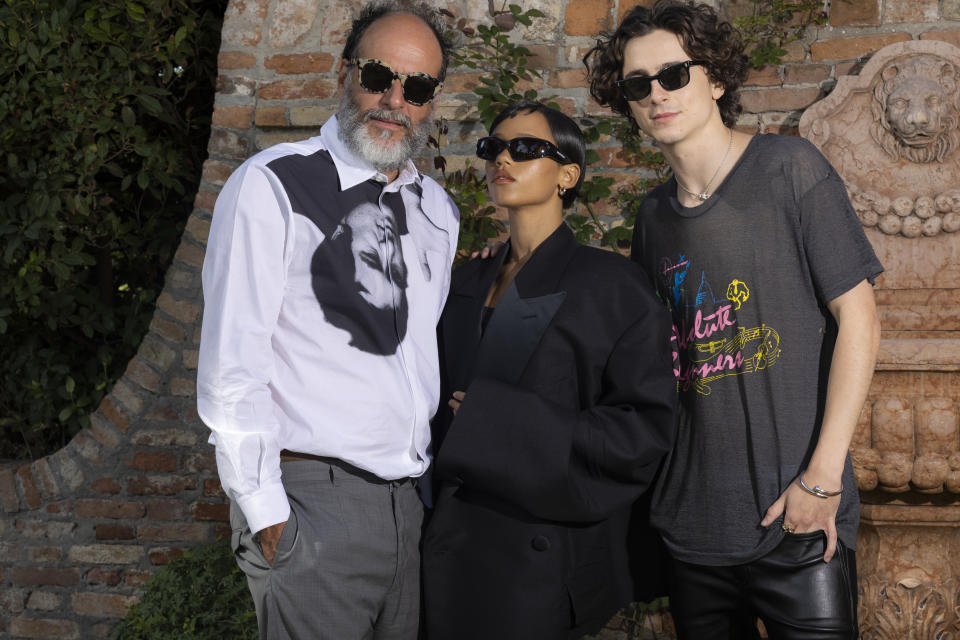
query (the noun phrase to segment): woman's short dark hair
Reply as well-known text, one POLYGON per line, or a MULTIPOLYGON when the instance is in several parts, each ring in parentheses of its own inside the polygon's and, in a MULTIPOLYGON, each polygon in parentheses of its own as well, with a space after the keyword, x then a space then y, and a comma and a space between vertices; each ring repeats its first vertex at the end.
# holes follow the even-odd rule
POLYGON ((374 0, 364 5, 357 17, 353 22, 341 55, 342 59, 351 59, 355 57, 356 49, 365 31, 376 21, 386 16, 398 14, 410 14, 422 20, 432 31, 440 45, 442 56, 442 62, 438 80, 444 80, 451 56, 451 42, 446 33, 445 27, 438 11, 422 1, 414 0, 374 0))
POLYGON ((625 49, 629 41, 659 29, 679 35, 684 50, 692 59, 705 62, 705 69, 710 79, 724 88, 724 94, 717 102, 724 125, 733 127, 741 111, 739 90, 749 71, 748 61, 740 35, 728 21, 722 20, 712 7, 689 0, 659 0, 650 8, 639 6, 630 11, 613 33, 602 36, 583 59, 589 74, 591 96, 600 104, 609 106, 615 112, 631 120, 636 129, 628 104, 615 84, 622 76, 625 49))
POLYGON ((505 120, 520 115, 524 115, 532 113, 540 113, 545 117, 556 145, 561 152, 580 167, 580 176, 575 186, 567 190, 561 197, 564 209, 573 204, 578 195, 586 173, 586 143, 580 128, 573 119, 559 111, 539 102, 526 100, 521 100, 510 104, 501 111, 492 122, 489 128, 490 133, 494 132, 498 125, 505 120))

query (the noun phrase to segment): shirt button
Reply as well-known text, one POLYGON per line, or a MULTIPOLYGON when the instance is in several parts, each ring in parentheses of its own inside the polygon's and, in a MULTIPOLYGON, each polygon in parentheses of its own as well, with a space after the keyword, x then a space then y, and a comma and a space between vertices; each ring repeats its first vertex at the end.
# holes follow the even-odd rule
POLYGON ((537 551, 543 552, 549 550, 551 546, 550 540, 546 536, 538 535, 533 538, 531 542, 531 546, 537 551))

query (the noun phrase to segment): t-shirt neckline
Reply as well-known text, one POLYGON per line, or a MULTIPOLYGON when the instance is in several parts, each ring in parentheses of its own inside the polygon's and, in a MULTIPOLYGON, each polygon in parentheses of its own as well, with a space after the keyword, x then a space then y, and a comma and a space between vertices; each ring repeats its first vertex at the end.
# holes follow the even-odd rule
POLYGON ((724 179, 717 187, 709 199, 698 205, 691 207, 686 207, 680 204, 677 194, 677 182, 675 176, 671 176, 672 185, 669 191, 669 201, 675 213, 683 217, 690 218, 701 216, 707 212, 720 200, 723 193, 749 157, 754 154, 757 142, 764 134, 759 133, 752 136, 747 147, 738 159, 734 166, 724 179))

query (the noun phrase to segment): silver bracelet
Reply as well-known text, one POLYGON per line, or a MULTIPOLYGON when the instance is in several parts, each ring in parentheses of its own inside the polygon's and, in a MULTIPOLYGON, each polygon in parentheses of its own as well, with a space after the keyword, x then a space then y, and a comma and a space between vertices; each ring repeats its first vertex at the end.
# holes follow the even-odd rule
POLYGON ((840 489, 836 491, 826 491, 816 484, 812 489, 806 484, 801 473, 799 477, 799 482, 802 489, 812 495, 822 499, 826 499, 840 495, 843 490, 842 484, 840 489))

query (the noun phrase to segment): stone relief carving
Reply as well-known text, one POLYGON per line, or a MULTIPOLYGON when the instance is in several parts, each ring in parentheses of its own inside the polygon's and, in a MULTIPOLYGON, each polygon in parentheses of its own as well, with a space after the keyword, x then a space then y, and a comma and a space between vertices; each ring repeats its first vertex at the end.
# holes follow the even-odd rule
POLYGON ((902 157, 916 163, 940 162, 956 148, 958 140, 958 96, 957 67, 944 58, 929 56, 919 56, 905 61, 896 60, 885 66, 874 85, 872 111, 875 121, 870 129, 872 137, 895 161, 902 157))
POLYGON ((957 582, 953 580, 932 584, 909 578, 891 584, 884 580, 873 577, 860 579, 859 618, 861 622, 860 640, 902 640, 906 638, 948 640, 956 640, 958 624, 956 612, 960 597, 957 582))
POLYGON ((864 226, 875 228, 886 235, 919 238, 960 231, 960 113, 960 48, 944 42, 928 41, 909 41, 888 46, 876 53, 857 76, 842 76, 831 94, 804 112, 800 122, 800 133, 818 146, 837 169, 847 186, 855 210, 864 226))

